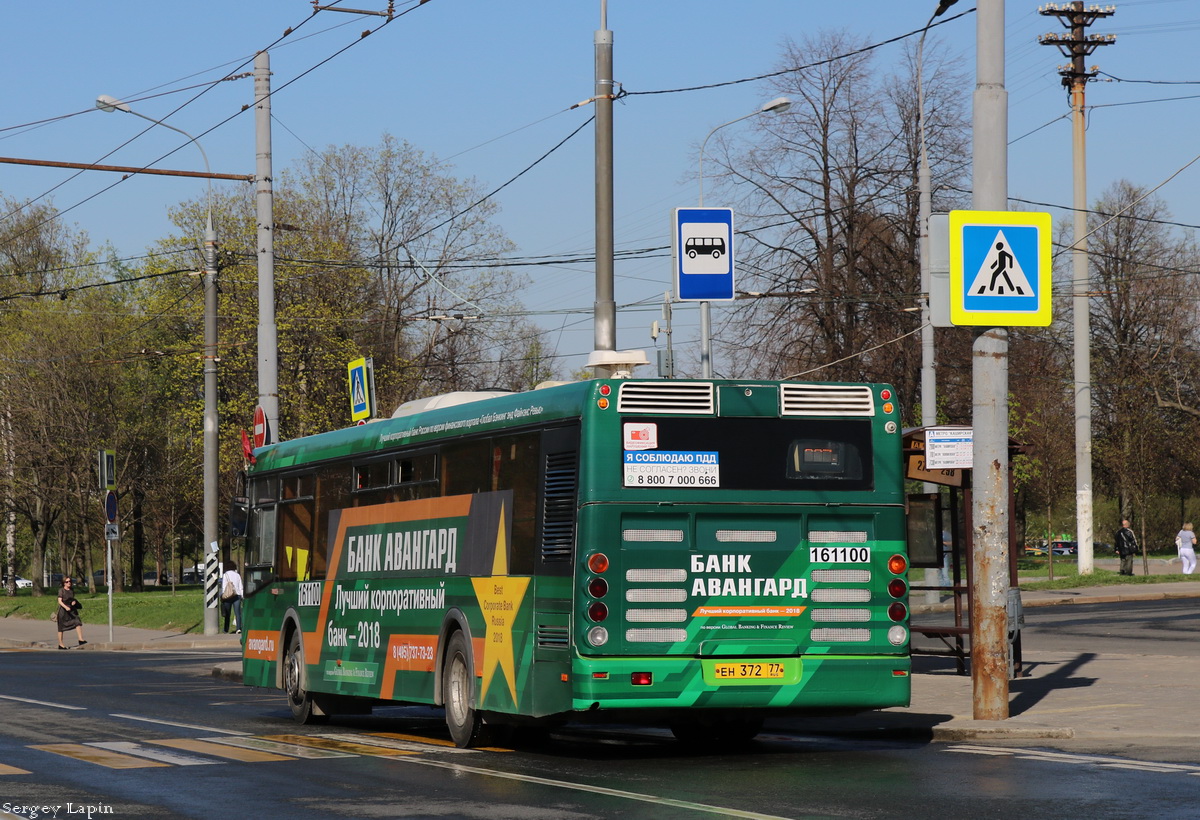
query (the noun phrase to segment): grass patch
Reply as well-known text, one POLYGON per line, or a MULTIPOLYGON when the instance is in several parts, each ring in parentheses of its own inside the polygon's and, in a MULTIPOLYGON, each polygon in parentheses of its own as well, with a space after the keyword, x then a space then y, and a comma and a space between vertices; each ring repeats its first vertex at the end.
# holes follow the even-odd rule
MULTIPOLYGON (((1123 576, 1117 572, 1096 568, 1091 575, 1080 576, 1072 564, 1060 571, 1060 565, 1055 563, 1055 580, 1033 580, 1026 576, 1019 577, 1019 587, 1024 590, 1051 590, 1074 589, 1080 587, 1142 585, 1198 580, 1196 576, 1186 576, 1181 573, 1123 576)), ((1141 572, 1141 564, 1135 564, 1135 572, 1141 572)))
MULTIPOLYGON (((169 587, 138 592, 113 593, 113 625, 186 633, 202 633, 204 624, 203 593, 199 587, 177 588, 173 593, 169 587)), ((15 597, 0 596, 0 618, 11 617, 48 620, 57 607, 57 595, 48 593, 35 598, 30 590, 19 590, 15 597)), ((77 594, 76 598, 83 603, 82 616, 85 624, 108 624, 108 598, 106 592, 77 594)))

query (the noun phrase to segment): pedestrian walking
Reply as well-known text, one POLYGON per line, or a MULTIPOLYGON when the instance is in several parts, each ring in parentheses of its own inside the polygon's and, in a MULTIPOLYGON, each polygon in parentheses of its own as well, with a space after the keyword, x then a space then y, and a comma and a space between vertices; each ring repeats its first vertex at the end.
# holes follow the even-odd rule
POLYGON ((229 633, 231 610, 235 617, 237 635, 242 633, 242 600, 244 592, 242 578, 238 572, 236 563, 231 560, 222 576, 221 583, 221 605, 224 618, 224 632, 229 633))
POLYGON ((58 607, 55 614, 57 623, 58 635, 58 649, 63 650, 68 648, 64 643, 63 634, 74 627, 76 631, 79 646, 85 645, 87 641, 83 639, 82 622, 79 612, 82 607, 82 603, 76 600, 73 589, 73 580, 69 577, 63 577, 58 595, 58 607))
POLYGON ((1130 526, 1129 519, 1123 518, 1121 522, 1121 527, 1117 532, 1114 540, 1117 553, 1120 558, 1120 567, 1119 574, 1133 576, 1133 557, 1138 551, 1138 546, 1136 536, 1130 526))
POLYGON ((1175 541, 1178 553, 1182 563, 1182 572, 1186 575, 1192 574, 1196 568, 1197 562, 1195 551, 1196 536, 1193 530, 1193 524, 1189 522, 1184 524, 1181 530, 1177 535, 1175 541))

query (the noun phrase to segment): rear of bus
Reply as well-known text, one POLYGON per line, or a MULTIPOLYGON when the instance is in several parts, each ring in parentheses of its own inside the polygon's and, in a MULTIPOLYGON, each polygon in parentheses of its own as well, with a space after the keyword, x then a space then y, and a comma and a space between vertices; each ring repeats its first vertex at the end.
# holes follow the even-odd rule
POLYGON ((599 381, 583 414, 580 449, 579 508, 572 629, 572 711, 659 713, 681 737, 725 732, 752 737, 763 716, 808 710, 881 708, 909 704, 910 671, 900 416, 890 386, 755 382, 599 381))

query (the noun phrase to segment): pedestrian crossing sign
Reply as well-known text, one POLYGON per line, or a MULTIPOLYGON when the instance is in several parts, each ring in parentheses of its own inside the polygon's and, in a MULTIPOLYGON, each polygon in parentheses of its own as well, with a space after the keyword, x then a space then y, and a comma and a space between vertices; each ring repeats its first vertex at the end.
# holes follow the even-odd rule
POLYGON ((348 364, 348 376, 351 410, 351 421, 356 422, 361 422, 371 417, 373 394, 369 360, 364 357, 354 360, 348 364))
POLYGON ((1051 232, 1051 214, 1038 212, 974 211, 950 211, 950 319, 955 326, 1048 326, 1052 320, 1051 232))

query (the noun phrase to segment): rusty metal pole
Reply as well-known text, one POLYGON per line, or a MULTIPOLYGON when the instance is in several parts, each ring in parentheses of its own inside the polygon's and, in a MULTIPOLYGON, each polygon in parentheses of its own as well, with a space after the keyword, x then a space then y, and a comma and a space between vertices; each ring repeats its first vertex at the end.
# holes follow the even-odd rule
MULTIPOLYGON (((975 335, 972 348, 974 445, 972 521, 973 529, 971 623, 971 664, 973 691, 973 717, 978 720, 1003 720, 1008 718, 1007 571, 1008 532, 1008 331, 1004 327, 981 328, 975 335)), ((1004 0, 977 0, 977 78, 973 101, 973 209, 989 211, 1007 211, 1007 93, 1004 86, 1004 0)))

